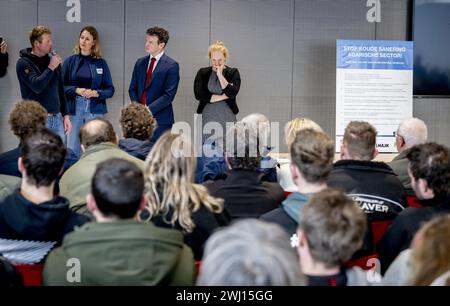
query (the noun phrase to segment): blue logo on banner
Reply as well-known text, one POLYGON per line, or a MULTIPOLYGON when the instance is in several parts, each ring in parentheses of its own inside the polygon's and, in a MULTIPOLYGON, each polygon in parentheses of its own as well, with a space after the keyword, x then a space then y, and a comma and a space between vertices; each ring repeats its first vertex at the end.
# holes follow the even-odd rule
POLYGON ((337 40, 336 44, 337 50, 337 68, 346 69, 373 69, 396 70, 413 70, 413 42, 409 41, 395 41, 361 40, 337 40))

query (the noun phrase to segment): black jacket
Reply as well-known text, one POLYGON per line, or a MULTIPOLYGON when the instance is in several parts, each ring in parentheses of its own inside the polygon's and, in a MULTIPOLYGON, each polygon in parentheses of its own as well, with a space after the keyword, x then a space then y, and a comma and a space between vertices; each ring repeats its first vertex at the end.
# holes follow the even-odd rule
POLYGON ((153 146, 153 142, 149 140, 144 141, 133 138, 124 138, 119 140, 119 145, 118 143, 119 148, 131 155, 137 158, 145 161, 146 158, 153 146))
POLYGON ((450 196, 440 196, 430 200, 421 200, 419 201, 423 208, 416 208, 410 207, 404 210, 393 222, 377 245, 377 249, 381 263, 381 270, 384 273, 391 263, 398 255, 402 251, 410 247, 411 242, 414 236, 423 224, 438 215, 450 213, 450 196))
POLYGON ((327 181, 328 186, 341 190, 348 194, 363 209, 367 216, 369 222, 392 220, 406 207, 406 199, 403 186, 399 179, 388 165, 382 162, 350 160, 342 160, 335 163, 327 181))
MULTIPOLYGON (((204 247, 207 240, 218 228, 226 226, 231 222, 231 218, 227 211, 223 209, 222 213, 216 214, 209 211, 205 206, 201 206, 197 211, 193 212, 192 217, 195 227, 191 233, 187 233, 183 232, 184 236, 184 243, 188 245, 193 251, 195 260, 200 261, 203 256, 204 247)), ((156 226, 166 228, 173 228, 182 231, 182 228, 177 221, 174 226, 163 220, 170 220, 173 211, 169 211, 169 213, 164 217, 160 215, 153 217, 151 220, 156 226)), ((142 214, 142 218, 146 220, 146 213, 145 210, 142 214)))
POLYGON ((3 203, 0 203, 0 238, 9 239, 44 241, 56 241, 59 246, 65 235, 73 230, 75 226, 79 226, 89 221, 87 217, 80 215, 69 210, 69 204, 68 200, 62 197, 56 197, 50 201, 38 205, 34 204, 23 197, 18 189, 11 195, 5 199, 3 203))
POLYGON ((257 218, 261 215, 278 207, 285 198, 284 191, 278 183, 273 183, 262 181, 263 174, 257 171, 241 170, 232 170, 227 173, 226 179, 205 183, 204 185, 209 191, 212 196, 224 199, 224 204, 233 219, 240 218, 257 218))
POLYGON ((0 77, 2 77, 6 74, 7 70, 8 62, 8 53, 2 54, 4 53, 0 53, 0 77))
MULTIPOLYGON (((201 114, 206 104, 211 102, 210 101, 212 94, 208 89, 208 83, 211 73, 213 72, 212 67, 206 67, 200 69, 197 73, 194 83, 194 93, 196 98, 200 103, 197 109, 197 113, 201 114)), ((240 75, 237 68, 224 67, 223 74, 225 78, 229 83, 222 92, 228 96, 226 102, 234 114, 237 114, 239 111, 236 101, 236 97, 239 91, 241 82, 240 75)))
MULTIPOLYGON (((42 72, 35 63, 43 59, 31 54, 31 48, 27 48, 20 51, 20 59, 17 61, 16 70, 20 86, 21 94, 22 98, 25 99, 38 101, 50 114, 55 114, 60 113, 64 116, 68 114, 66 104, 61 64, 53 71, 47 67, 42 72)), ((47 61, 51 61, 49 57, 47 61)))

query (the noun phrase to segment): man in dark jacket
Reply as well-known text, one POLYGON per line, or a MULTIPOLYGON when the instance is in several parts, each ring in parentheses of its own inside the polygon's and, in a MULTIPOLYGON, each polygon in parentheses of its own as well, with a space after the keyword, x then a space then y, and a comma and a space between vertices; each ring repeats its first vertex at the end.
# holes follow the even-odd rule
MULTIPOLYGON (((348 194, 364 211, 368 219, 369 223, 376 221, 387 221, 392 220, 406 207, 406 199, 404 189, 402 184, 396 175, 388 165, 382 162, 378 162, 372 161, 379 152, 375 149, 377 132, 375 128, 367 122, 357 121, 353 121, 348 124, 345 130, 343 141, 341 148, 341 160, 335 163, 327 181, 329 187, 336 188, 348 194)), ((364 244, 361 250, 355 254, 354 258, 368 256, 374 252, 374 245, 372 239, 371 227, 369 226, 365 238, 364 244)))
MULTIPOLYGON (((18 147, 0 154, 0 174, 21 177, 22 175, 18 167, 18 160, 20 156, 21 148, 22 144, 26 138, 40 127, 44 127, 47 122, 47 111, 37 101, 25 101, 17 102, 9 116, 9 124, 14 135, 18 137, 20 142, 18 147)), ((65 159, 64 168, 63 172, 73 165, 78 159, 74 152, 67 148, 65 159)))
POLYGON ((136 221, 136 216, 146 205, 144 194, 144 181, 142 171, 134 163, 118 158, 102 161, 98 166, 91 183, 91 191, 87 197, 87 206, 98 222, 89 223, 78 229, 66 237, 62 246, 51 253, 47 259, 44 271, 44 285, 193 285, 195 276, 194 261, 192 252, 183 242, 183 234, 176 230, 159 228, 151 223, 144 223, 136 221), (67 262, 72 258, 78 259, 78 280, 74 278, 72 282, 66 276, 68 271, 67 262))
POLYGON ((286 200, 282 202, 282 206, 261 216, 264 221, 272 222, 280 225, 288 233, 291 238, 296 234, 302 209, 311 196, 327 187, 326 180, 332 168, 334 155, 334 143, 325 133, 311 129, 306 129, 298 132, 290 148, 291 162, 290 168, 293 179, 299 190, 291 194, 286 200))
POLYGON ((228 211, 232 218, 257 218, 261 215, 278 207, 284 198, 284 191, 278 183, 273 183, 262 181, 263 173, 257 171, 261 164, 261 153, 259 147, 257 135, 249 132, 248 128, 243 122, 237 122, 234 127, 227 132, 226 156, 226 160, 231 170, 227 171, 225 180, 219 180, 212 182, 204 183, 212 196, 224 199, 224 206, 228 211))
POLYGON ((378 153, 375 147, 376 143, 376 131, 374 127, 367 122, 357 121, 353 121, 348 124, 345 130, 343 141, 341 148, 341 160, 335 163, 327 182, 329 186, 343 191, 355 200, 366 214, 369 222, 391 220, 395 218, 405 207, 406 200, 403 186, 391 168, 386 163, 372 161, 378 153))
POLYGON ((408 172, 408 160, 406 156, 408 149, 416 145, 426 143, 428 133, 426 124, 421 120, 417 118, 407 118, 400 123, 396 133, 396 146, 399 153, 391 162, 387 163, 397 175, 402 183, 408 196, 414 196, 414 192, 411 187, 411 181, 408 172))
POLYGON ((450 150, 445 146, 434 143, 427 143, 412 147, 407 154, 409 165, 408 171, 411 181, 411 185, 419 201, 423 208, 415 208, 411 207, 406 209, 398 216, 380 241, 377 246, 381 263, 381 268, 383 273, 400 252, 410 247, 412 239, 422 224, 431 219, 437 215, 450 213, 450 150))
POLYGON ((43 26, 36 26, 31 31, 29 37, 31 48, 22 49, 16 67, 22 98, 25 99, 38 101, 48 111, 48 117, 47 126, 56 133, 65 141, 65 134, 70 130, 71 126, 70 118, 67 112, 63 79, 61 69, 62 60, 60 56, 52 53, 52 40, 51 31, 47 28, 43 26))
POLYGON ((131 103, 124 107, 121 112, 120 122, 124 139, 120 139, 118 144, 119 148, 131 155, 144 161, 153 146, 153 142, 151 140, 153 133, 156 127, 156 121, 148 109, 141 104, 135 103, 131 103))
POLYGON ((72 231, 76 225, 81 225, 89 220, 85 217, 69 211, 69 201, 65 198, 53 195, 55 181, 62 169, 66 150, 60 138, 47 128, 40 128, 25 140, 22 147, 21 156, 18 162, 23 177, 20 188, 0 203, 0 238, 24 240, 49 241, 54 241, 60 244, 66 234, 72 231))

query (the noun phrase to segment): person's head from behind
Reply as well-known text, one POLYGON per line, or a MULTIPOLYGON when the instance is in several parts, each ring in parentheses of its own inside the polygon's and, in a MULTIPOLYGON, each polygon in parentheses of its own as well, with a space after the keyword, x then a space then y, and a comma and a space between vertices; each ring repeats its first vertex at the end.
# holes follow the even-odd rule
POLYGON ((408 173, 411 180, 411 186, 415 193, 418 199, 432 199, 436 197, 447 196, 450 192, 450 150, 445 146, 435 143, 426 143, 412 147, 408 152, 407 157, 409 161, 408 173))
POLYGON ((157 55, 164 50, 167 44, 169 39, 169 35, 168 31, 163 28, 159 27, 153 27, 148 29, 147 28, 146 35, 146 45, 145 43, 146 52, 152 54, 150 55, 155 56, 157 55))
POLYGON ((261 154, 259 140, 257 130, 249 126, 242 122, 237 122, 234 126, 227 131, 225 149, 226 159, 231 169, 236 170, 249 170, 254 171, 260 168, 262 155, 261 154))
POLYGON ((129 161, 117 158, 112 158, 98 164, 97 168, 91 182, 91 191, 87 196, 87 206, 98 222, 109 220, 126 219, 130 219, 135 217, 137 213, 145 207, 146 202, 143 195, 144 187, 143 173, 136 165, 129 161))
POLYGON ((196 159, 194 156, 193 149, 190 141, 182 135, 165 132, 158 140, 153 147, 146 159, 144 168, 145 194, 148 203, 146 209, 149 214, 148 220, 160 213, 165 215, 172 211, 171 217, 167 221, 172 224, 178 223, 185 232, 190 232, 194 229, 195 225, 192 219, 192 213, 202 206, 215 213, 222 211, 222 205, 223 201, 210 196, 206 188, 202 185, 194 184, 194 178, 196 167, 196 159))
POLYGON ((298 250, 302 271, 307 275, 314 275, 316 269, 334 269, 336 273, 343 264, 350 259, 355 252, 362 246, 367 224, 367 219, 363 211, 353 201, 340 191, 331 188, 327 188, 313 195, 304 207, 301 214, 298 231, 298 250))
POLYGON ((245 219, 238 222, 213 234, 208 240, 205 247, 201 272, 198 279, 197 285, 218 286, 278 286, 301 285, 305 284, 304 278, 300 271, 295 254, 290 246, 287 234, 277 225, 254 219, 245 219))
POLYGON ((323 132, 323 129, 317 123, 310 119, 306 118, 296 118, 294 119, 289 121, 285 126, 284 130, 285 138, 285 143, 289 149, 292 143, 295 139, 298 132, 303 129, 313 129, 320 132, 323 132))
POLYGON ((114 131, 112 124, 107 120, 103 118, 95 118, 85 123, 80 129, 79 136, 82 150, 85 151, 88 147, 99 144, 107 142, 117 144, 117 137, 114 131))
POLYGON ((402 121, 399 126, 396 132, 396 146, 399 152, 402 152, 410 148, 415 145, 424 144, 427 140, 428 134, 427 127, 424 121, 417 118, 407 118, 402 121))
POLYGON ((63 142, 60 137, 47 128, 43 127, 39 128, 25 139, 22 144, 21 153, 18 163, 18 167, 27 184, 37 187, 50 187, 55 181, 61 172, 65 161, 66 149, 63 142))
POLYGON ((264 156, 270 151, 268 146, 270 138, 270 122, 268 118, 264 115, 260 113, 253 113, 244 117, 241 121, 249 127, 255 129, 256 131, 261 154, 264 156))
POLYGON ((352 160, 360 160, 369 161, 373 159, 379 153, 376 149, 376 140, 377 132, 375 128, 369 123, 364 121, 351 121, 347 126, 344 133, 343 142, 341 146, 341 159, 352 160))
POLYGON ((334 151, 334 143, 326 133, 309 128, 307 129, 303 129, 297 132, 295 139, 291 144, 290 148, 291 164, 291 172, 293 179, 296 184, 301 184, 305 182, 309 184, 320 185, 325 183, 333 165, 334 151))
POLYGON ((29 36, 29 40, 34 54, 38 56, 42 56, 48 54, 52 49, 52 34, 49 28, 48 28, 44 26, 36 26, 30 31, 29 36))
POLYGON ((412 274, 411 280, 411 285, 429 285, 437 278, 448 271, 450 271, 450 215, 441 215, 426 223, 416 234, 412 243, 411 262, 412 274))
POLYGON ((9 124, 13 133, 18 137, 21 143, 25 140, 24 139, 35 131, 40 127, 45 127, 47 123, 47 111, 42 105, 35 101, 27 100, 23 100, 23 101, 16 103, 14 107, 9 116, 9 124))
POLYGON ((156 121, 148 109, 148 108, 141 104, 135 103, 131 103, 124 107, 121 112, 120 122, 124 138, 132 138, 143 141, 150 140, 156 127, 156 121))
POLYGON ((208 56, 210 60, 211 67, 212 67, 215 72, 219 66, 224 66, 228 58, 229 52, 227 48, 223 42, 221 41, 216 41, 216 42, 210 45, 208 49, 208 56))
POLYGON ((75 54, 89 55, 95 58, 102 58, 102 52, 100 46, 100 41, 99 34, 96 28, 92 26, 84 26, 80 32, 79 39, 76 44, 74 50, 75 54))

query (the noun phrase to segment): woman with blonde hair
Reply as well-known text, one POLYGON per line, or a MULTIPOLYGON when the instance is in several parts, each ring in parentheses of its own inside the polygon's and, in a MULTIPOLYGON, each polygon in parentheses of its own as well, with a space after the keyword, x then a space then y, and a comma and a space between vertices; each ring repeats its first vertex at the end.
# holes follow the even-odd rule
POLYGON ((80 34, 74 49, 74 54, 66 59, 63 65, 64 89, 67 101, 67 106, 72 126, 67 139, 67 146, 75 152, 78 157, 80 156, 80 149, 79 132, 82 125, 86 122, 94 118, 103 116, 107 112, 106 99, 113 97, 115 90, 107 62, 102 58, 102 54, 100 46, 99 34, 95 27, 91 26, 86 26, 81 29, 80 34))
MULTIPOLYGON (((285 131, 285 141, 289 152, 291 145, 295 140, 297 133, 301 130, 309 128, 319 132, 323 132, 323 129, 317 123, 310 119, 301 117, 299 118, 295 118, 288 122, 285 126, 284 133, 285 131)), ((279 162, 279 167, 277 170, 277 178, 279 183, 284 190, 288 192, 296 192, 298 188, 293 181, 288 160, 283 162, 279 162)))
POLYGON ((228 225, 231 219, 223 207, 223 200, 211 196, 205 187, 194 183, 194 174, 196 167, 196 161, 190 141, 180 135, 168 132, 162 135, 153 147, 146 159, 144 169, 145 195, 148 201, 146 209, 141 216, 142 220, 153 222, 157 226, 176 229, 183 232, 185 243, 193 249, 195 260, 201 260, 203 253, 203 247, 208 238, 217 227, 228 225))
MULTIPOLYGON (((202 130, 205 125, 210 122, 216 122, 221 125, 224 136, 226 133, 226 122, 236 122, 236 114, 240 111, 235 100, 240 88, 241 81, 239 72, 237 68, 232 68, 226 65, 229 53, 224 43, 220 41, 217 41, 208 47, 208 54, 210 61, 210 66, 202 68, 197 72, 194 83, 194 94, 199 103, 197 110, 197 114, 202 114, 202 130)), ((203 144, 207 139, 210 134, 202 134, 203 144)), ((217 141, 215 138, 212 142, 217 141)))

